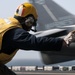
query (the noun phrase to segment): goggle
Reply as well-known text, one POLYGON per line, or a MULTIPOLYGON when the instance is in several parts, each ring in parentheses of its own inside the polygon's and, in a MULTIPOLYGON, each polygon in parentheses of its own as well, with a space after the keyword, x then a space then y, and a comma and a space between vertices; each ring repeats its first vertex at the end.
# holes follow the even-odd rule
POLYGON ((28 17, 25 21, 25 25, 27 26, 31 26, 34 25, 34 19, 32 17, 28 17))

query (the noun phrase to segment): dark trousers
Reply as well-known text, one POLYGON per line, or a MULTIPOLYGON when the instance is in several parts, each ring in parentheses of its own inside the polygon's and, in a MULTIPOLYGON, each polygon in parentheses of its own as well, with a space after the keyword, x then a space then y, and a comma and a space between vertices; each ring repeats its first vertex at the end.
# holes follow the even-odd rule
POLYGON ((2 64, 0 64, 0 75, 16 75, 14 72, 9 69, 6 65, 2 64))

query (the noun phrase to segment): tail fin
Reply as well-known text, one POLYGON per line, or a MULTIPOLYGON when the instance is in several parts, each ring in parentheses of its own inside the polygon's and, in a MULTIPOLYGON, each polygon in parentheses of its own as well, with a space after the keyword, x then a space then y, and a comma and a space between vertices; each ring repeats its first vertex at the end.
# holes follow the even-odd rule
POLYGON ((58 26, 71 25, 75 24, 75 16, 70 13, 64 9, 52 0, 29 0, 37 9, 39 18, 38 16, 38 24, 37 29, 38 31, 43 30, 52 29, 53 28, 57 28, 58 26))

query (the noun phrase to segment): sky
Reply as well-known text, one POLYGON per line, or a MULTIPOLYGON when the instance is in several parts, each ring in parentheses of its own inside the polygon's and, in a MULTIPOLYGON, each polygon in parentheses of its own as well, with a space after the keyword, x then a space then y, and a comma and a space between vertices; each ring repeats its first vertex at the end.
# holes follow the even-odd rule
POLYGON ((65 9, 71 13, 75 15, 75 0, 54 0, 54 1, 65 9))
MULTIPOLYGON (((0 5, 0 18, 6 18, 14 15, 14 13, 17 7, 18 6, 23 3, 28 1, 26 0, 1 0, 0 5)), ((54 0, 54 1, 65 9, 71 13, 75 15, 75 0, 54 0)), ((40 58, 39 54, 40 56, 39 52, 31 51, 19 51, 15 57, 13 58, 19 58, 32 59, 39 59, 40 58)))
MULTIPOLYGON (((27 0, 11 0, 13 1, 9 0, 1 0, 0 5, 0 10, 1 8, 0 12, 0 16, 1 18, 5 18, 9 16, 13 16, 14 13, 18 5, 20 5, 22 3, 27 2, 27 0)), ((60 5, 68 11, 72 13, 73 14, 75 14, 75 0, 53 0, 60 5)))

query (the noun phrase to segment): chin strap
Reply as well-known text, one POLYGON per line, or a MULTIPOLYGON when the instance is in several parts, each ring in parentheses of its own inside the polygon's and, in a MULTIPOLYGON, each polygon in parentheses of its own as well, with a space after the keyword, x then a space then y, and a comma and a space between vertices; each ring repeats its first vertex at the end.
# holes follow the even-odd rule
POLYGON ((37 30, 31 29, 31 31, 36 32, 37 32, 37 30))
POLYGON ((36 27, 37 26, 33 26, 31 29, 31 31, 36 32, 37 32, 36 27))

